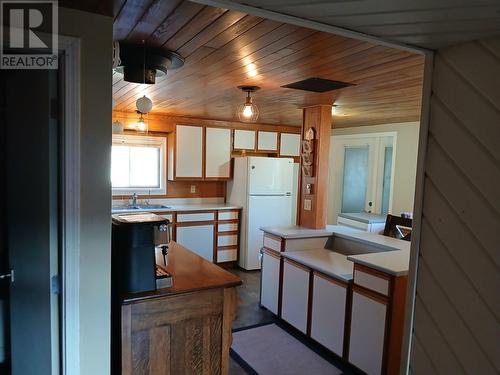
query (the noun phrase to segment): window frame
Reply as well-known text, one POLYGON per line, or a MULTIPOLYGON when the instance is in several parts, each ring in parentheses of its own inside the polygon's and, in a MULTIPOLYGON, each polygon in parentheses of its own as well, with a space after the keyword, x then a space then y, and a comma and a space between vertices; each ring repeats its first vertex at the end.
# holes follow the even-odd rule
MULTIPOLYGON (((150 146, 159 147, 160 152, 159 161, 159 176, 160 188, 146 188, 142 187, 132 188, 128 187, 116 188, 112 187, 112 196, 116 196, 131 195, 135 193, 139 195, 167 195, 167 178, 166 173, 167 159, 166 161, 167 153, 167 138, 164 136, 146 135, 148 136, 129 134, 113 134, 112 141, 112 145, 123 145, 146 146, 150 146)), ((110 170, 110 178, 111 176, 111 168, 110 170)))

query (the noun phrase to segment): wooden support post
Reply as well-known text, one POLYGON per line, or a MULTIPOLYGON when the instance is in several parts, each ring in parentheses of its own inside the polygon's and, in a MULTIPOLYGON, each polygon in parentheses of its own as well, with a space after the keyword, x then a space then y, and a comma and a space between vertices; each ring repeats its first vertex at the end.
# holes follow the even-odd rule
MULTIPOLYGON (((301 175, 299 209, 299 218, 298 222, 300 226, 315 229, 321 229, 325 228, 327 220, 328 176, 329 170, 330 141, 332 120, 331 109, 331 105, 320 105, 309 107, 303 109, 303 122, 301 136, 303 141, 307 132, 312 128, 314 129, 313 171, 312 176, 306 176, 302 168, 301 175)), ((305 161, 301 156, 301 167, 305 161)))

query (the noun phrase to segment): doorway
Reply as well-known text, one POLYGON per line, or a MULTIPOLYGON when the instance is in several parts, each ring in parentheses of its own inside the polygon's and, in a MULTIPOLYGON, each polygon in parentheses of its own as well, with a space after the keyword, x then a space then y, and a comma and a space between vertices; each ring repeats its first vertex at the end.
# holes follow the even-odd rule
POLYGON ((64 70, 62 66, 59 70, 22 70, 0 71, 0 110, 2 147, 1 152, 1 172, 6 178, 1 188, 0 274, 4 276, 0 281, 1 318, 0 343, 3 348, 0 352, 0 369, 7 373, 18 374, 41 373, 60 373, 60 333, 59 324, 61 283, 59 277, 59 263, 61 244, 61 139, 62 77, 64 70))
POLYGON ((330 155, 331 162, 330 167, 330 196, 332 200, 330 209, 333 213, 333 219, 330 223, 336 223, 338 214, 343 213, 367 213, 386 214, 391 212, 392 206, 392 197, 394 181, 394 163, 396 155, 396 148, 397 134, 392 132, 339 136, 332 136, 330 155))

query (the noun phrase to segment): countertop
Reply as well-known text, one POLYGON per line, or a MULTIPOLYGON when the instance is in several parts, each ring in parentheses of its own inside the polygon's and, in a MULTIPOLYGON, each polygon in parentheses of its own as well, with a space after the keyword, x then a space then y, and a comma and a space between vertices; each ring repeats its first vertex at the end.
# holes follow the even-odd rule
POLYGON ((145 300, 172 295, 192 292, 201 290, 219 288, 226 288, 241 285, 242 282, 240 278, 201 257, 173 241, 172 240, 168 252, 168 263, 166 269, 173 277, 173 286, 169 288, 159 289, 155 291, 136 293, 130 293, 122 296, 122 303, 125 304, 138 302, 145 300))
POLYGON ((269 227, 262 227, 260 228, 263 232, 272 234, 279 237, 286 239, 314 238, 317 237, 329 237, 334 233, 330 230, 326 229, 313 229, 305 228, 297 226, 277 226, 275 227, 271 226, 269 227))
POLYGON ((371 213, 366 213, 362 212, 364 213, 342 213, 338 214, 339 217, 343 217, 344 218, 361 222, 368 224, 377 223, 385 223, 387 215, 383 215, 371 213))
POLYGON ((389 251, 377 253, 373 253, 358 255, 351 255, 347 257, 348 260, 395 276, 403 276, 408 274, 410 253, 410 250, 401 250, 399 251, 389 251))
POLYGON ((383 251, 410 250, 410 242, 390 237, 375 233, 363 231, 348 227, 336 225, 327 225, 327 228, 333 236, 352 240, 378 247, 383 251))
POLYGON ((142 209, 118 210, 112 210, 113 214, 123 213, 146 212, 170 212, 193 211, 203 211, 218 210, 239 209, 243 208, 240 206, 228 204, 215 203, 213 204, 198 204, 176 205, 167 205, 166 204, 167 208, 156 208, 150 209, 146 208, 142 209))
POLYGON ((348 260, 347 256, 327 249, 317 249, 315 250, 298 251, 288 252, 282 252, 281 255, 286 258, 288 258, 327 275, 345 282, 349 282, 353 277, 353 263, 348 260))

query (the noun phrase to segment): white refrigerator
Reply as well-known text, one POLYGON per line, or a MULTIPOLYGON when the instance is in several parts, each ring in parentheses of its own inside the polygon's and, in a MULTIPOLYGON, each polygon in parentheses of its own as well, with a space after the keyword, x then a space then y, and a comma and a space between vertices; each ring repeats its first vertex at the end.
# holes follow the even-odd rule
POLYGON ((286 158, 252 157, 235 158, 233 180, 228 182, 228 188, 227 201, 231 204, 243 206, 241 223, 239 267, 249 270, 260 269, 259 253, 263 242, 263 233, 259 228, 267 226, 277 226, 292 225, 295 221, 295 212, 296 188, 297 182, 294 173, 294 159, 286 158))

